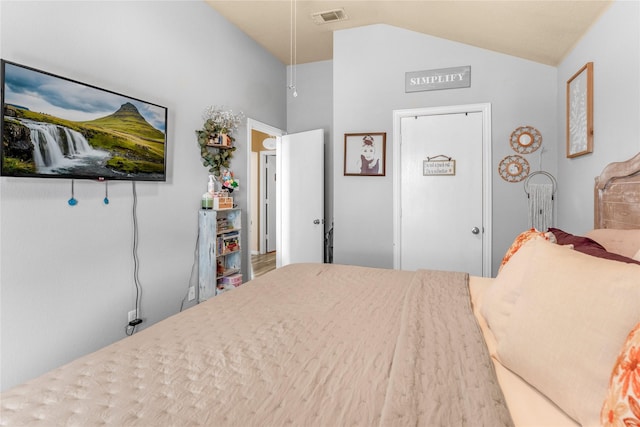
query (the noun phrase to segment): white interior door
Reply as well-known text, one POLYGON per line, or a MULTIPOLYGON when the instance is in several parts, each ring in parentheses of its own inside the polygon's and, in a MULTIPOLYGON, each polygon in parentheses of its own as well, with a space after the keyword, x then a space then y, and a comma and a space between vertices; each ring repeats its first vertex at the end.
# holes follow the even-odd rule
POLYGON ((276 253, 276 266, 280 267, 288 264, 306 262, 323 262, 324 246, 324 130, 319 129, 278 137, 277 150, 277 213, 278 235, 276 253))
POLYGON ((276 250, 276 239, 277 235, 276 212, 277 191, 276 184, 276 150, 260 151, 260 169, 259 167, 260 182, 259 213, 260 211, 259 224, 259 228, 260 232, 259 239, 260 254, 265 254, 276 250))
POLYGON ((276 210, 277 200, 276 177, 276 156, 274 152, 266 155, 264 180, 265 184, 265 204, 264 208, 265 216, 265 240, 266 252, 271 252, 276 250, 276 210))
MULTIPOLYGON (((247 214, 249 232, 248 239, 250 246, 250 255, 256 255, 264 252, 262 244, 260 229, 261 219, 260 204, 261 190, 259 182, 259 173, 250 173, 249 181, 250 185, 246 187, 249 201, 249 208, 247 214)), ((260 161, 258 155, 260 153, 249 151, 250 160, 250 166, 249 171, 259 171, 260 161)))
POLYGON ((409 116, 399 117, 400 139, 398 157, 396 202, 398 210, 396 222, 396 246, 394 250, 394 263, 399 269, 414 270, 422 268, 466 272, 476 276, 490 275, 490 219, 486 186, 490 186, 490 174, 486 171, 490 144, 485 127, 490 123, 487 119, 488 112, 481 109, 467 109, 461 107, 450 111, 428 110, 409 116), (450 159, 455 161, 455 173, 448 175, 433 175, 424 171, 424 160, 434 157, 438 160, 450 159))

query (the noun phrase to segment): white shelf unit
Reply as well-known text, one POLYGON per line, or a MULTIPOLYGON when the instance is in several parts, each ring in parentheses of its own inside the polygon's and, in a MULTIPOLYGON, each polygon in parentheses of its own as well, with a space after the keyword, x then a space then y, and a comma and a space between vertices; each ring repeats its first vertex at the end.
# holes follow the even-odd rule
POLYGON ((217 286, 222 284, 226 281, 239 281, 238 285, 242 283, 241 266, 242 259, 241 246, 241 231, 242 211, 238 208, 219 210, 203 209, 199 211, 199 287, 198 302, 202 302, 222 292, 217 286))

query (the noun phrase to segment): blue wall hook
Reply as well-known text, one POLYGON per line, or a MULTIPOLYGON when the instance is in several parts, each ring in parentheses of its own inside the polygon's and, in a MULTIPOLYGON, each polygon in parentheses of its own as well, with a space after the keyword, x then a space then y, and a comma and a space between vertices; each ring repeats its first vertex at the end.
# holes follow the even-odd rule
POLYGON ((107 205, 109 204, 108 191, 108 181, 105 181, 105 196, 103 200, 104 204, 107 205))
POLYGON ((73 206, 77 205, 78 202, 76 198, 75 200, 74 193, 74 180, 72 180, 71 185, 71 197, 68 201, 69 206, 73 206))

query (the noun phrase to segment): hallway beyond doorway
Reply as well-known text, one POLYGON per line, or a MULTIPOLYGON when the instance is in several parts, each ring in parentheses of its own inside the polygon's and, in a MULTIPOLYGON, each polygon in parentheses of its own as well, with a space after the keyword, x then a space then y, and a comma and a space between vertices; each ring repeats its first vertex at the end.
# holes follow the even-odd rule
POLYGON ((253 277, 255 278, 265 274, 270 271, 276 269, 276 253, 277 252, 274 251, 264 254, 251 255, 251 259, 253 272, 253 277))

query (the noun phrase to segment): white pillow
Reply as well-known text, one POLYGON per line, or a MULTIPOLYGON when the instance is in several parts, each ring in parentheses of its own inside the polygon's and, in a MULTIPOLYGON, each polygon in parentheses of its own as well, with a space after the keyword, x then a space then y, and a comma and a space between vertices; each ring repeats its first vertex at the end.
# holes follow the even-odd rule
POLYGON ((599 424, 599 414, 607 389, 609 377, 617 355, 629 331, 640 320, 640 265, 628 264, 594 257, 536 238, 528 242, 515 254, 503 270, 507 275, 499 274, 492 286, 505 286, 511 290, 487 294, 483 301, 482 311, 498 341, 497 353, 501 363, 534 386, 579 423, 586 426, 599 424))
POLYGON ((513 310, 514 305, 519 297, 522 289, 522 284, 529 273, 529 260, 533 257, 536 250, 534 246, 528 244, 530 240, 545 239, 539 236, 534 236, 524 242, 502 267, 489 289, 488 288, 484 294, 480 311, 498 341, 503 338, 506 327, 509 323, 509 318, 513 310))

